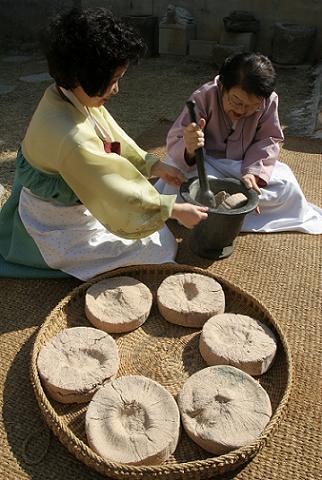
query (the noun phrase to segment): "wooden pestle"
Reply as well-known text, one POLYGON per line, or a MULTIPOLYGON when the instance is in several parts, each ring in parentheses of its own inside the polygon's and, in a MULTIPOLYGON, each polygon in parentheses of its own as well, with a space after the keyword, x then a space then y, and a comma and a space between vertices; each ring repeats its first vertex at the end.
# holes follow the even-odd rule
MULTIPOLYGON (((204 158, 204 153, 203 148, 198 148, 195 153, 200 188, 196 196, 196 201, 206 206, 214 208, 216 207, 216 201, 213 192, 210 190, 208 178, 205 171, 204 158)), ((190 116, 191 122, 198 124, 197 123, 195 108, 195 101, 189 99, 186 103, 190 116)))

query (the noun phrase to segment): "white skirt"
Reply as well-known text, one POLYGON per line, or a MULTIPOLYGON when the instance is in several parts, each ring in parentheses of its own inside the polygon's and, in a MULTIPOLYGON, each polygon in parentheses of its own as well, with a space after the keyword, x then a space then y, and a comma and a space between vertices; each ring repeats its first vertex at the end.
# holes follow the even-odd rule
POLYGON ((45 261, 49 267, 61 270, 81 280, 86 280, 98 274, 123 266, 145 264, 157 264, 173 262, 177 251, 177 242, 166 225, 159 231, 145 238, 137 240, 131 240, 123 239, 109 232, 103 225, 99 223, 83 205, 69 206, 63 206, 46 201, 34 195, 24 187, 21 192, 19 204, 19 215, 29 235, 33 238, 45 261))
MULTIPOLYGON (((322 209, 317 206, 307 202, 303 193, 291 169, 285 164, 278 161, 275 166, 269 184, 265 187, 260 189, 262 193, 259 197, 259 205, 261 213, 252 212, 245 217, 242 228, 242 232, 270 232, 295 231, 312 234, 322 234, 322 209)), ((207 175, 220 179, 230 177, 241 179, 241 161, 225 159, 215 159, 207 155, 205 163, 207 175)), ((166 184, 160 179, 155 185, 159 192, 165 194, 171 194, 178 193, 178 189, 166 184)), ((197 169, 185 173, 186 177, 190 178, 197 175, 197 169)), ((165 161, 171 165, 175 165, 171 158, 167 157, 165 161)), ((179 193, 178 195, 177 202, 183 202, 179 193)))

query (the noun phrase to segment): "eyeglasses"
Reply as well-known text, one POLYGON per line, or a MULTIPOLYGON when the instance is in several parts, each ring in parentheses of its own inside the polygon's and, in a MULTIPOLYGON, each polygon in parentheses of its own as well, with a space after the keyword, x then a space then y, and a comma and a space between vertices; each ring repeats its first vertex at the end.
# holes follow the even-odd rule
POLYGON ((226 97, 231 106, 236 110, 240 111, 241 109, 245 114, 250 113, 254 113, 260 110, 260 108, 262 104, 262 100, 261 100, 255 104, 248 105, 243 102, 234 94, 230 95, 229 92, 226 92, 226 97))

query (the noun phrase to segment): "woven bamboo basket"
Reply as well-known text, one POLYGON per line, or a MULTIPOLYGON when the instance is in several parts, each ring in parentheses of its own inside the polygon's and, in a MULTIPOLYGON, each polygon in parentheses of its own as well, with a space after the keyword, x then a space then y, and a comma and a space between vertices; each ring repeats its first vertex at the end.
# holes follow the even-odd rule
MULTIPOLYGON (((31 367, 31 376, 33 388, 41 411, 48 425, 64 446, 79 460, 103 475, 116 479, 190 479, 194 480, 210 478, 235 469, 249 461, 265 446, 270 437, 274 434, 285 413, 291 389, 292 377, 291 359, 287 342, 277 322, 261 302, 218 275, 214 275, 199 268, 184 265, 168 264, 158 265, 132 266, 115 270, 99 276, 78 287, 62 300, 49 315, 39 330, 33 345, 31 367), (179 444, 173 455, 163 465, 149 466, 132 466, 110 462, 97 455, 87 444, 85 430, 85 416, 87 404, 64 405, 51 399, 43 388, 38 374, 36 362, 39 351, 51 338, 65 328, 77 326, 91 326, 84 315, 84 302, 86 290, 93 284, 103 279, 121 275, 132 276, 145 283, 151 290, 155 298, 157 289, 163 279, 170 275, 184 272, 192 272, 209 276, 219 281, 224 290, 226 299, 226 312, 246 314, 265 322, 274 332, 278 340, 278 353, 270 370, 257 380, 268 393, 272 404, 273 416, 260 436, 253 443, 216 458, 193 443, 182 429, 179 444)), ((141 327, 131 333, 113 335, 117 342, 121 359, 118 375, 137 374, 149 377, 159 382, 175 397, 189 376, 207 366, 200 355, 198 345, 200 330, 170 324, 160 316, 155 300, 149 318, 141 327)))

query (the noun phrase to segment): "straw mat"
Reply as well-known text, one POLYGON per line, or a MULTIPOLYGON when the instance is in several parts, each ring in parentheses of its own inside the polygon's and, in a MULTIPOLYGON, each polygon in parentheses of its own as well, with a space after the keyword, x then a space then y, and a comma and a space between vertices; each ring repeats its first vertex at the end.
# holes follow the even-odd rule
MULTIPOLYGON (((219 477, 223 479, 254 480, 316 480, 322 477, 321 451, 322 435, 322 380, 321 369, 322 347, 322 304, 321 297, 322 275, 322 236, 311 236, 297 233, 263 234, 243 234, 236 239, 233 255, 216 263, 197 257, 189 250, 186 232, 173 225, 179 243, 178 262, 199 267, 220 276, 252 295, 267 307, 272 316, 277 319, 289 345, 294 367, 293 385, 286 415, 266 445, 247 465, 232 473, 219 477)), ((58 441, 44 424, 32 389, 29 375, 30 359, 37 329, 58 303, 81 283, 73 279, 51 280, 27 280, 1 279, 0 284, 1 336, 0 365, 2 396, 2 424, 0 430, 0 445, 1 451, 0 478, 6 480, 26 479, 41 480, 91 480, 103 477, 77 460, 58 441)), ((321 180, 322 176, 322 142, 289 137, 284 146, 281 157, 294 171, 308 199, 321 206, 322 202, 321 180)), ((140 140, 141 146, 163 153, 162 141, 168 124, 159 124, 151 127, 140 140)), ((7 171, 11 174, 12 168, 4 165, 7 171)))

